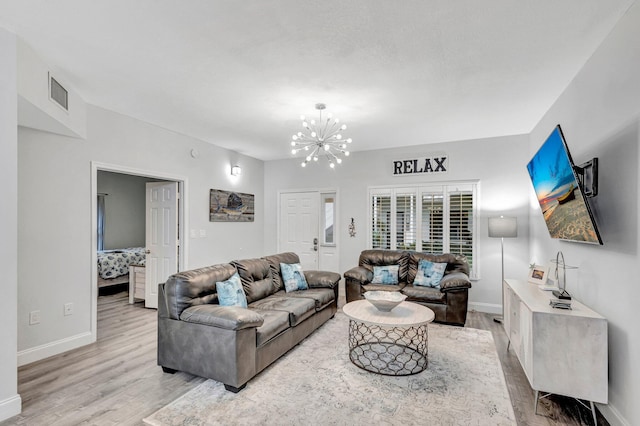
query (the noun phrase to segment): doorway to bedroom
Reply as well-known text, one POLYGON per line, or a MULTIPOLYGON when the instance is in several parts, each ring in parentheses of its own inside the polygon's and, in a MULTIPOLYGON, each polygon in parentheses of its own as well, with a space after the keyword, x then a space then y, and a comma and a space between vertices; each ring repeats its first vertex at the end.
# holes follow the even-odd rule
POLYGON ((144 301, 146 254, 146 213, 145 206, 147 182, 159 182, 159 179, 100 170, 97 177, 97 253, 98 273, 97 277, 99 294, 110 294, 121 291, 129 291, 129 281, 134 283, 130 296, 130 302, 144 301))
POLYGON ((185 263, 184 248, 179 236, 184 234, 184 201, 180 195, 184 192, 185 180, 175 176, 169 176, 116 166, 92 163, 92 223, 93 231, 92 252, 94 275, 92 290, 94 304, 92 330, 97 341, 97 306, 99 298, 106 296, 135 308, 157 308, 157 283, 165 281, 168 276, 180 270, 185 263))

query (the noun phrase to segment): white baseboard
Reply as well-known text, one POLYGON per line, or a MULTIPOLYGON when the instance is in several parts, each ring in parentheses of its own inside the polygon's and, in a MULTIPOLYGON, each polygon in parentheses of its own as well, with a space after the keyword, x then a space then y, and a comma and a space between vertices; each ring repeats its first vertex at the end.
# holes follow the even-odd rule
POLYGON ((486 313, 498 315, 502 315, 502 306, 500 305, 486 303, 474 302, 468 302, 468 309, 471 311, 481 312, 486 313))
POLYGON ((0 421, 2 421, 10 418, 21 413, 21 398, 19 394, 17 394, 0 402, 0 421))
POLYGON ((24 350, 18 352, 17 356, 18 366, 22 366, 37 361, 95 342, 95 338, 90 332, 86 332, 80 334, 42 345, 24 350))
POLYGON ((609 404, 600 404, 596 403, 595 405, 611 426, 632 426, 620 413, 613 405, 609 404))

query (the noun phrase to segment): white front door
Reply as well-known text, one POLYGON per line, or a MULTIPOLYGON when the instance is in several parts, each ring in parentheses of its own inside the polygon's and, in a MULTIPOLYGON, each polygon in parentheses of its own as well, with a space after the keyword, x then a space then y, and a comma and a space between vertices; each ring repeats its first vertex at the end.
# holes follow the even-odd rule
POLYGON ((177 216, 178 208, 178 182, 151 182, 146 184, 146 252, 145 307, 152 308, 157 308, 158 302, 158 284, 165 282, 168 277, 178 271, 178 220, 177 216))
POLYGON ((319 192, 301 192, 299 193, 281 193, 280 198, 279 241, 279 252, 294 252, 299 256, 303 270, 318 270, 319 226, 319 192))

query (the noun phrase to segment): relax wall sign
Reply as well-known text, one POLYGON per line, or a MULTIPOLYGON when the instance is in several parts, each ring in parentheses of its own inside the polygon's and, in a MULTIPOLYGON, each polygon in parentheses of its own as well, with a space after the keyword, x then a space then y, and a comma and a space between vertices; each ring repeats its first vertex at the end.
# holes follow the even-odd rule
POLYGON ((393 160, 393 176, 432 173, 443 173, 448 171, 448 157, 445 153, 441 155, 434 155, 429 157, 425 157, 403 160, 393 160))

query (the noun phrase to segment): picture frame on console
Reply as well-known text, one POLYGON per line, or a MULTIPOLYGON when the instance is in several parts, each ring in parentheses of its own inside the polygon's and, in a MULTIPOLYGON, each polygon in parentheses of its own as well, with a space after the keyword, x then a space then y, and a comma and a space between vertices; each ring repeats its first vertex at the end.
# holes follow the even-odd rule
POLYGON ((547 281, 548 273, 549 270, 547 266, 537 265, 534 264, 529 270, 528 278, 528 282, 533 284, 540 285, 545 285, 547 281))

